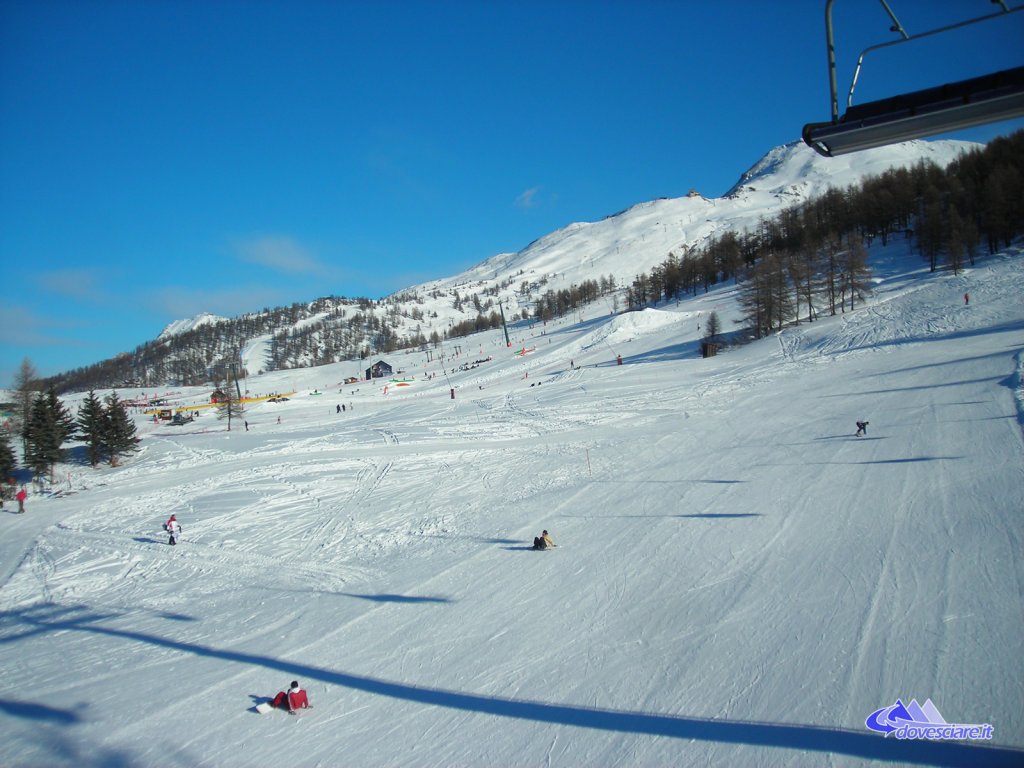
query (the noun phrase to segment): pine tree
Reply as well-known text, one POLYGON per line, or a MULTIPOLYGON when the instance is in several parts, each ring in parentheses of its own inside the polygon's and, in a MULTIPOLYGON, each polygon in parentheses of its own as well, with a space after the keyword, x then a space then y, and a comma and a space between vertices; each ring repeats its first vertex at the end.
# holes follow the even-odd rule
POLYGON ((45 474, 48 465, 47 461, 48 447, 47 430, 48 418, 45 406, 45 400, 42 394, 37 394, 33 400, 23 430, 23 435, 25 443, 25 464, 37 475, 45 474))
POLYGON ((6 484, 7 479, 11 477, 16 466, 16 458, 10 443, 8 435, 5 430, 0 429, 0 483, 6 484))
POLYGON ((64 457, 63 443, 75 433, 75 421, 57 397, 55 390, 51 387, 45 394, 39 394, 33 402, 26 434, 28 448, 26 461, 37 475, 51 474, 56 463, 62 461, 64 457))
POLYGON ((106 399, 105 420, 105 428, 103 432, 103 446, 109 457, 110 466, 117 466, 120 457, 136 450, 140 439, 136 437, 136 428, 134 423, 128 415, 124 405, 118 398, 116 392, 112 392, 106 399))
POLYGON ((93 390, 90 389, 79 410, 78 419, 79 430, 82 438, 86 445, 90 464, 95 468, 103 457, 104 435, 107 425, 107 420, 103 405, 93 390))

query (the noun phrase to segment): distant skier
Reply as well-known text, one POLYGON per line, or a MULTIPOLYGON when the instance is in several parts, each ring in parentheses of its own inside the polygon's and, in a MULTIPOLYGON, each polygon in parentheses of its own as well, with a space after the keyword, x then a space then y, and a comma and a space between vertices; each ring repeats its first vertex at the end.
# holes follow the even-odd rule
POLYGON ((964 298, 964 304, 967 305, 969 304, 969 293, 965 291, 964 298))
POLYGON ((176 520, 176 516, 172 514, 169 519, 163 526, 169 535, 169 545, 177 545, 182 529, 180 523, 176 520))
POLYGON ((556 547, 547 530, 543 530, 541 537, 535 537, 534 542, 533 549, 538 550, 543 550, 556 547))
POLYGON ((855 436, 859 436, 866 435, 866 429, 869 423, 868 421, 856 421, 857 431, 855 436))
POLYGON ((17 493, 15 498, 18 502, 18 514, 24 513, 25 509, 24 507, 27 496, 27 494, 24 484, 17 493))

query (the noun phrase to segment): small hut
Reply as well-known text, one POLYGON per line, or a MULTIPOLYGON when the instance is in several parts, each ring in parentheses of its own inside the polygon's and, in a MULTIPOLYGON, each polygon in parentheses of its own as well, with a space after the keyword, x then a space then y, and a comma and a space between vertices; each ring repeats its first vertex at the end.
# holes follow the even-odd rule
POLYGON ((389 377, 393 375, 393 368, 388 364, 382 360, 380 360, 366 369, 366 375, 367 379, 389 377))

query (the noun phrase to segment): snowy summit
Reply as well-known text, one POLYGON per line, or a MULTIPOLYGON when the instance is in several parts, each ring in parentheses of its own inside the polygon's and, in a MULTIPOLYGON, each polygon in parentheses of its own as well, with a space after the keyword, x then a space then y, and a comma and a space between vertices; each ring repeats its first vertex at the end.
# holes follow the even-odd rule
POLYGON ((161 333, 158 338, 163 339, 179 334, 187 332, 206 325, 214 325, 219 322, 226 320, 226 318, 204 312, 192 318, 175 321, 167 325, 161 333))

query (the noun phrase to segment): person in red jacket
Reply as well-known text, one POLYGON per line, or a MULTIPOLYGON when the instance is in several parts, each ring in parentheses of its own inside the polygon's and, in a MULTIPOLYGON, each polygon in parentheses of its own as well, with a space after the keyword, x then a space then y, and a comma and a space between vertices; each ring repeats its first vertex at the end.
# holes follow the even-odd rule
POLYGON ((27 493, 25 488, 23 485, 19 490, 16 495, 16 499, 18 502, 18 513, 25 513, 24 504, 27 497, 27 493))
POLYGON ((169 519, 164 525, 164 529, 169 533, 169 545, 177 545, 182 529, 180 523, 176 520, 176 516, 172 514, 169 519))
POLYGON ((312 705, 309 703, 306 691, 301 688, 297 681, 293 681, 287 695, 289 712, 293 714, 300 709, 312 708, 312 705))
POLYGON ((307 694, 299 685, 297 681, 293 681, 290 686, 287 692, 283 691, 279 692, 274 698, 270 705, 276 708, 281 708, 286 709, 293 715, 299 709, 313 708, 309 702, 307 694))

